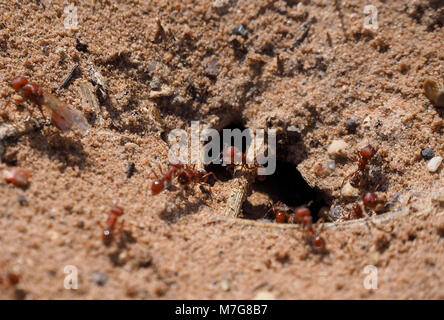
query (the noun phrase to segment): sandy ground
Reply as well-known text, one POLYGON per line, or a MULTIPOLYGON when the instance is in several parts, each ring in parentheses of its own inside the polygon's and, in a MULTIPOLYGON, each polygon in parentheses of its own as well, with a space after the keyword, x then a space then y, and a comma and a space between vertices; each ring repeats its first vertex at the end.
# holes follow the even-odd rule
MULTIPOLYGON (((334 1, 320 0, 290 1, 192 0, 170 1, 73 1, 78 15, 78 27, 69 31, 64 25, 69 13, 63 0, 0 2, 0 79, 22 74, 84 113, 91 127, 85 137, 77 132, 62 133, 43 118, 36 130, 28 130, 41 115, 37 110, 30 118, 31 103, 14 104, 14 90, 3 80, 0 87, 1 170, 15 165, 31 171, 29 188, 21 188, 0 180, 0 299, 248 299, 257 298, 302 299, 444 299, 444 207, 432 199, 444 193, 444 164, 435 172, 430 172, 420 150, 431 147, 435 155, 444 157, 444 110, 432 104, 421 87, 425 77, 444 82, 444 29, 444 0, 400 1, 334 1), (168 164, 165 141, 169 131, 176 128, 188 129, 192 120, 219 130, 226 127, 271 128, 278 129, 278 158, 283 172, 297 168, 317 196, 316 202, 335 219, 335 213, 349 210, 364 191, 374 191, 388 200, 382 212, 369 218, 344 223, 338 220, 327 224, 322 234, 327 243, 327 253, 320 254, 311 248, 298 226, 248 222, 252 220, 223 218, 235 180, 217 171, 221 180, 211 185, 212 198, 198 187, 179 188, 151 196, 152 170, 168 164), (351 159, 353 153, 369 143, 379 150, 369 170, 369 180, 356 196, 344 197, 340 190, 343 179, 357 167, 351 159), (101 234, 111 207, 117 203, 124 208, 124 231, 108 247, 103 244, 101 234), (364 6, 372 4, 377 10, 378 30, 364 29, 364 6), (99 107, 81 99, 78 85, 92 83, 99 107), (64 289, 66 265, 77 268, 78 289, 64 289), (336 158, 326 151, 334 139, 347 142, 343 157, 336 158), (365 288, 368 266, 377 267, 377 289, 365 288), (75 64, 79 65, 71 81, 63 88, 57 89, 75 64), (346 120, 358 117, 356 130, 347 129, 346 120), (127 167, 130 162, 135 164, 135 173, 128 178, 127 167), (325 169, 329 160, 336 160, 334 169, 325 169), (20 276, 17 284, 8 274, 20 276)), ((268 201, 300 199, 305 182, 295 178, 294 182, 271 178, 255 185, 243 211, 251 213, 268 201), (294 193, 281 200, 284 188, 294 193)))

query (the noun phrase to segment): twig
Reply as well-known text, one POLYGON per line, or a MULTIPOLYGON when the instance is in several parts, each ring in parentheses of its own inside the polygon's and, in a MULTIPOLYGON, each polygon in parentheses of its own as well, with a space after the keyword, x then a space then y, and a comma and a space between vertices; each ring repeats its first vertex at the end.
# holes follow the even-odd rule
POLYGON ((307 37, 309 33, 311 26, 314 22, 312 18, 311 20, 310 20, 299 28, 297 32, 298 32, 298 36, 296 41, 291 48, 293 50, 300 46, 302 43, 307 37))
POLYGON ((225 213, 225 217, 237 218, 239 217, 241 209, 243 203, 247 197, 250 190, 255 177, 253 173, 249 172, 246 172, 242 170, 235 171, 233 180, 236 185, 232 190, 230 197, 228 201, 228 207, 225 213))
POLYGON ((92 81, 93 83, 98 85, 101 93, 103 97, 107 97, 107 85, 102 75, 98 70, 96 66, 91 62, 87 63, 89 73, 92 81))
POLYGON ((101 124, 104 122, 100 106, 97 98, 95 94, 93 93, 94 89, 91 83, 89 82, 83 82, 85 83, 80 83, 77 87, 79 93, 82 98, 82 103, 84 104, 88 104, 92 109, 94 111, 99 124, 101 124))
MULTIPOLYGON (((411 212, 406 208, 399 211, 393 212, 389 212, 385 214, 361 219, 346 221, 339 223, 324 223, 322 228, 329 229, 345 229, 357 225, 361 226, 368 224, 369 220, 373 224, 376 222, 382 222, 390 220, 396 217, 399 217, 411 215, 411 212)), ((230 216, 217 216, 216 219, 222 221, 231 222, 232 224, 249 226, 262 228, 283 229, 302 229, 301 225, 298 224, 282 223, 265 222, 246 219, 229 217, 230 216)), ((414 215, 420 215, 420 212, 419 212, 414 215)), ((422 214, 428 214, 430 211, 428 212, 422 214)))
POLYGON ((71 69, 70 71, 63 81, 59 86, 57 89, 58 90, 59 90, 66 87, 72 78, 74 74, 79 66, 80 65, 76 63, 71 69))

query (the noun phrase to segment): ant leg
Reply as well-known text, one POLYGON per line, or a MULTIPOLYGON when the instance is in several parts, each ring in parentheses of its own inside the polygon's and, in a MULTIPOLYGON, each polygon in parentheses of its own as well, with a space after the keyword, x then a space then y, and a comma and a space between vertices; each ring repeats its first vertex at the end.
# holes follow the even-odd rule
POLYGON ((357 173, 359 170, 357 170, 353 172, 344 178, 342 183, 341 185, 341 189, 342 189, 344 185, 346 180, 357 173))
POLYGON ((216 181, 220 182, 220 181, 213 172, 210 172, 206 174, 201 178, 205 181, 206 181, 206 179, 210 176, 212 176, 216 181))
POLYGON ((203 186, 207 186, 206 190, 208 193, 211 199, 213 199, 213 195, 209 184, 205 182, 199 182, 199 185, 203 187, 203 186))
POLYGON ((32 108, 27 108, 30 116, 32 118, 34 118, 34 116, 32 108))
POLYGON ((43 112, 42 107, 39 105, 37 105, 38 108, 43 118, 45 118, 45 116, 43 112))
POLYGON ((274 213, 274 205, 272 201, 270 199, 267 206, 269 207, 269 208, 265 214, 264 214, 263 218, 267 217, 269 215, 270 211, 273 211, 274 213))
MULTIPOLYGON (((151 170, 151 174, 154 174, 154 178, 158 180, 159 178, 159 177, 155 171, 153 170, 151 170)), ((161 175, 163 175, 162 169, 159 163, 158 162, 158 166, 160 174, 161 175)), ((151 175, 150 178, 153 178, 151 175)))
POLYGON ((122 220, 122 221, 117 232, 118 235, 120 236, 122 234, 125 221, 126 220, 122 220))

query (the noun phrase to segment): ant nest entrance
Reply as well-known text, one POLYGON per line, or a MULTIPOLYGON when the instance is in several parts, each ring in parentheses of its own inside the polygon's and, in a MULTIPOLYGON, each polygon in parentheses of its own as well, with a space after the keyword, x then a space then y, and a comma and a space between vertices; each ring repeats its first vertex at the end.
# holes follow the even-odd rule
MULTIPOLYGON (((298 170, 296 164, 276 158, 276 169, 272 175, 260 176, 257 170, 263 166, 255 158, 247 160, 247 152, 252 141, 242 136, 242 147, 234 147, 235 143, 234 138, 229 141, 221 141, 220 149, 222 158, 231 158, 231 163, 235 162, 234 154, 243 160, 235 165, 221 165, 211 164, 206 166, 206 170, 215 174, 220 181, 231 184, 230 189, 230 196, 228 200, 224 216, 228 218, 234 218, 238 223, 255 224, 266 226, 282 226, 298 228, 301 221, 296 218, 295 212, 300 208, 309 208, 310 222, 316 223, 323 216, 322 212, 327 212, 330 207, 326 195, 317 188, 311 188, 298 170), (288 210, 289 219, 284 221, 277 219, 276 207, 283 204, 288 210)), ((242 124, 234 123, 222 129, 235 130, 242 132, 245 128, 242 124)), ((278 146, 277 154, 283 155, 287 154, 287 147, 281 142, 278 146)), ((268 135, 264 139, 267 141, 268 135)), ((263 164, 267 166, 271 164, 263 164)))
POLYGON ((260 181, 256 180, 251 187, 251 192, 247 197, 242 206, 242 218, 267 222, 274 222, 276 218, 270 205, 280 202, 290 207, 296 207, 305 206, 309 208, 314 222, 318 221, 324 211, 329 210, 330 205, 326 200, 326 196, 319 189, 310 187, 294 164, 282 161, 276 161, 276 170, 274 174, 266 177, 264 181, 260 181))

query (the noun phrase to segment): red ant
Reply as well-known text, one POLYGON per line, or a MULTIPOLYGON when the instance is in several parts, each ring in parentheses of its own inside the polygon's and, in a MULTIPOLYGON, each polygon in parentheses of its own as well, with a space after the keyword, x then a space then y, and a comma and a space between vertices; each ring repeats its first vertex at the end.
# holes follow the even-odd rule
POLYGON ((341 217, 341 220, 346 221, 355 219, 359 219, 363 217, 363 212, 361 206, 357 202, 353 208, 353 212, 351 213, 348 212, 341 217))
MULTIPOLYGON (((165 189, 169 188, 171 185, 174 174, 177 170, 178 169, 174 166, 170 165, 169 170, 166 172, 167 173, 160 178, 159 177, 154 170, 153 173, 155 176, 157 180, 156 180, 152 183, 151 188, 152 195, 156 195, 163 191, 165 189)), ((159 164, 159 169, 161 176, 162 174, 162 170, 159 164)))
POLYGON ((22 76, 17 76, 10 81, 12 88, 20 94, 24 100, 28 100, 37 105, 43 117, 44 117, 42 106, 48 107, 51 111, 51 122, 61 131, 65 132, 71 129, 75 124, 82 132, 87 132, 88 128, 88 123, 81 112, 67 105, 51 94, 42 90, 40 86, 35 83, 27 81, 29 80, 22 76))
POLYGON ((376 209, 378 205, 384 202, 384 200, 376 195, 376 193, 368 192, 367 192, 363 195, 362 200, 363 206, 362 206, 358 203, 355 204, 353 208, 353 212, 351 213, 347 213, 342 216, 341 219, 345 221, 355 219, 359 219, 363 217, 363 207, 365 212, 368 209, 376 209))
POLYGON ((308 237, 307 238, 314 249, 319 252, 326 250, 326 242, 324 238, 320 236, 320 232, 317 227, 313 223, 311 213, 309 209, 305 206, 300 206, 293 210, 293 213, 291 213, 292 209, 280 201, 273 205, 272 209, 275 214, 276 218, 276 222, 280 223, 284 223, 288 220, 301 225, 303 229, 307 232, 308 237))
POLYGON ((287 206, 287 205, 280 201, 279 200, 276 204, 272 204, 270 210, 274 213, 275 219, 277 223, 286 223, 288 220, 291 213, 291 208, 287 206))
MULTIPOLYGON (((177 177, 177 181, 182 185, 188 185, 193 183, 197 183, 201 185, 207 184, 206 181, 209 176, 213 176, 217 181, 217 178, 213 172, 207 172, 203 169, 197 170, 195 169, 195 165, 191 166, 186 165, 179 163, 169 163, 169 169, 161 179, 154 171, 153 173, 157 179, 153 182, 151 187, 152 195, 155 195, 161 192, 170 186, 174 177, 177 177)), ((160 173, 162 174, 161 169, 159 165, 160 173)))
POLYGON ((207 172, 203 169, 197 170, 195 169, 195 165, 191 166, 186 166, 182 164, 169 164, 177 168, 177 178, 178 182, 182 185, 187 185, 193 183, 206 184, 206 181, 209 176, 213 176, 213 178, 217 180, 217 178, 213 172, 207 172))
MULTIPOLYGON (((106 222, 106 227, 103 227, 101 223, 99 221, 98 224, 104 229, 102 234, 102 238, 103 242, 106 246, 110 245, 111 242, 114 237, 115 233, 115 228, 117 223, 117 219, 121 216, 122 216, 124 212, 122 208, 116 205, 111 208, 110 213, 106 222)), ((119 235, 123 231, 124 221, 122 221, 118 230, 119 235)))
POLYGON ((14 167, 12 168, 3 170, 3 175, 5 180, 14 184, 21 187, 26 187, 29 183, 29 179, 30 175, 28 171, 26 169, 14 167))
MULTIPOLYGON (((241 167, 241 170, 246 169, 248 170, 261 168, 263 166, 256 162, 256 156, 252 164, 247 164, 247 158, 246 153, 242 153, 239 149, 234 146, 227 146, 221 154, 223 163, 227 164, 227 168, 233 168, 240 163, 241 167)), ((265 176, 257 174, 257 178, 261 181, 265 179, 265 176)))
POLYGON ((308 238, 313 248, 317 251, 325 251, 326 247, 326 242, 324 238, 320 234, 321 231, 318 230, 317 225, 313 225, 312 218, 310 211, 307 207, 303 206, 296 208, 294 213, 296 221, 302 225, 303 229, 305 229, 308 234, 308 238))
POLYGON ((7 289, 8 288, 15 286, 19 283, 20 279, 20 275, 11 272, 7 272, 5 276, 3 278, 0 274, 0 285, 4 285, 7 289))
POLYGON ((357 187, 362 184, 363 180, 365 176, 367 166, 372 157, 376 154, 376 150, 370 145, 369 145, 356 152, 357 156, 351 159, 358 162, 358 167, 356 171, 345 177, 342 183, 341 188, 344 186, 346 180, 351 177, 350 183, 353 187, 357 187))

